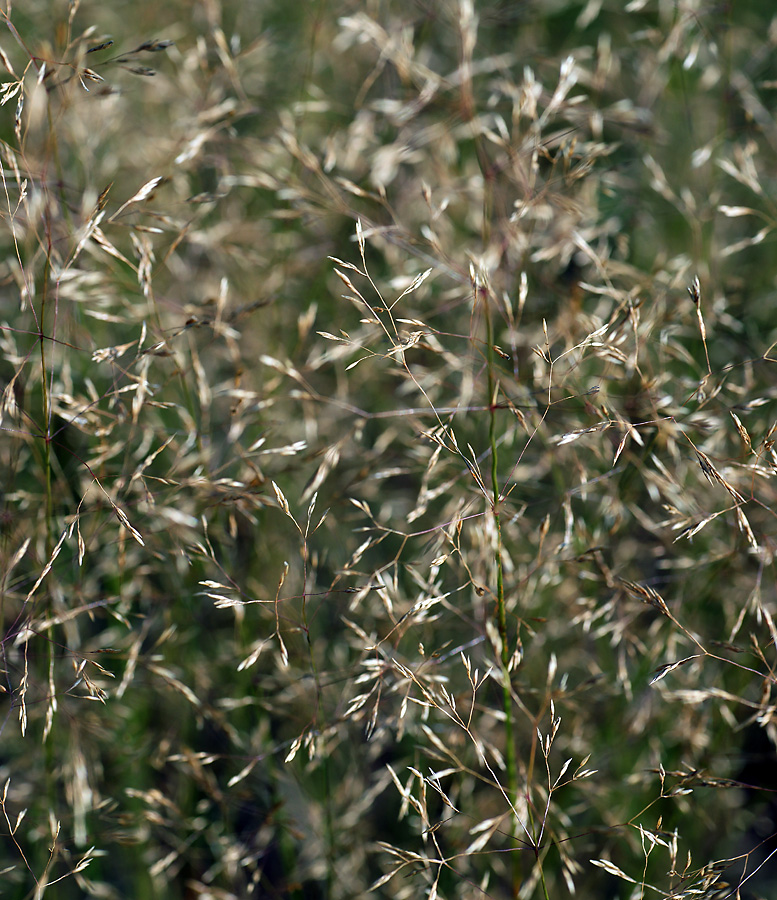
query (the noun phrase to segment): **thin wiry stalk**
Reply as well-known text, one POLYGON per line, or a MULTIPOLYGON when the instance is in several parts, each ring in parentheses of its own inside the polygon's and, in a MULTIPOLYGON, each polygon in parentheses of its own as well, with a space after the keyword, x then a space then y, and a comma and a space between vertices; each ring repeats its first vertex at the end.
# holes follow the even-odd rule
MULTIPOLYGON (((309 584, 309 557, 308 534, 310 530, 311 520, 317 496, 313 495, 308 511, 305 530, 300 529, 302 540, 302 628, 307 646, 310 666, 316 689, 316 728, 323 731, 326 715, 322 697, 323 688, 319 668, 316 662, 313 644, 311 637, 311 625, 308 618, 309 584)), ((330 765, 328 754, 323 753, 320 761, 324 779, 324 824, 327 849, 326 858, 327 865, 326 882, 329 891, 335 879, 334 868, 335 863, 334 848, 335 825, 333 815, 333 804, 330 765)))
POLYGON ((49 377, 46 350, 45 324, 46 318, 46 303, 48 295, 48 286, 51 264, 50 257, 51 247, 49 235, 48 253, 44 267, 39 323, 40 333, 39 339, 41 368, 41 385, 42 415, 41 430, 44 442, 44 457, 46 504, 46 515, 48 539, 47 553, 51 552, 54 542, 53 499, 51 444, 51 412, 49 388, 49 377))
MULTIPOLYGON (((513 805, 518 803, 518 779, 516 746, 514 730, 510 664, 510 642, 508 632, 504 580, 500 507, 501 503, 501 492, 499 482, 497 413, 498 386, 495 376, 494 336, 488 288, 475 285, 476 297, 481 300, 486 327, 489 418, 489 440, 491 459, 492 514, 494 519, 496 538, 494 553, 494 562, 496 570, 496 611, 497 627, 500 639, 500 662, 502 682, 502 698, 505 721, 505 755, 508 795, 513 805)), ((513 893, 517 898, 521 883, 521 870, 518 835, 519 823, 513 817, 512 828, 512 865, 513 893)))

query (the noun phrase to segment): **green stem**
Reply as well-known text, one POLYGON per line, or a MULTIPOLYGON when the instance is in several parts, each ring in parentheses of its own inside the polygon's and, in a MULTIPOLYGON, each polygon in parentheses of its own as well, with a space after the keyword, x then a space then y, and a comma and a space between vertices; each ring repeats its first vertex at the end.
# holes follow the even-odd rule
POLYGON ((49 246, 44 268, 39 324, 40 335, 39 336, 41 365, 42 417, 42 429, 44 437, 44 460, 46 491, 46 516, 48 540, 48 552, 52 551, 54 542, 53 525, 53 502, 52 479, 50 405, 50 399, 48 393, 48 370, 46 354, 45 323, 46 307, 51 264, 51 247, 49 246))
MULTIPOLYGON (((302 621, 309 654, 310 664, 316 688, 316 723, 323 735, 325 730, 323 724, 322 685, 318 668, 315 658, 307 612, 308 560, 307 530, 303 537, 303 545, 302 549, 303 565, 302 621)), ((326 879, 327 897, 330 893, 335 882, 335 865, 334 842, 335 826, 332 807, 333 803, 329 754, 325 752, 322 757, 321 762, 324 781, 325 806, 324 827, 327 849, 327 866, 326 879)))
MULTIPOLYGON (((494 339, 488 294, 484 292, 484 309, 487 337, 489 424, 489 438, 491 455, 492 509, 496 530, 496 542, 495 557, 497 582, 496 587, 496 617, 501 646, 501 663, 503 688, 503 709, 505 718, 506 744, 505 752, 508 793, 511 803, 516 804, 518 799, 518 782, 515 739, 512 710, 512 696, 509 671, 510 651, 508 638, 503 565, 499 480, 498 473, 498 448, 496 414, 497 410, 496 404, 498 387, 495 380, 494 339)), ((521 883, 520 860, 518 838, 518 820, 513 818, 513 848, 512 861, 513 893, 517 898, 521 883)))

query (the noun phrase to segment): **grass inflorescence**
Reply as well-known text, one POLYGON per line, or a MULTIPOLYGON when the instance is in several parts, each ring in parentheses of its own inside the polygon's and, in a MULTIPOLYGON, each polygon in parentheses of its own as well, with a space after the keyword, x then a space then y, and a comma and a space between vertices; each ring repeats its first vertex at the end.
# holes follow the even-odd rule
POLYGON ((755 8, 688 3, 374 2, 134 4, 132 17, 108 4, 30 2, 0 10, 0 347, 1 561, 0 620, 0 871, 8 897, 394 898, 767 897, 777 884, 774 712, 776 441, 773 161, 774 22, 755 8))

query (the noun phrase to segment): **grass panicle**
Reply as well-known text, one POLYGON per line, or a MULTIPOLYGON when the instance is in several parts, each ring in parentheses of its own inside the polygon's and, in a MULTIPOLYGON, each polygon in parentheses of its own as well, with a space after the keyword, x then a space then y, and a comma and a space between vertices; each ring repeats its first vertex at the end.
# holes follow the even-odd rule
POLYGON ((225 0, 120 8, 87 0, 60 5, 33 0, 0 9, 0 453, 4 475, 0 497, 0 867, 5 895, 17 897, 318 898, 711 898, 773 896, 777 884, 775 778, 776 307, 774 289, 774 22, 750 4, 526 2, 242 4, 225 0))

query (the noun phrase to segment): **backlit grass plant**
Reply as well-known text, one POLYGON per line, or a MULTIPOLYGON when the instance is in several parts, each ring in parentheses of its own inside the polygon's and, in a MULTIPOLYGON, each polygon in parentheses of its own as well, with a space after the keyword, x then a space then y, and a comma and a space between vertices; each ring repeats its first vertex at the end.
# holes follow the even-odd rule
POLYGON ((9 897, 346 898, 769 897, 775 888, 774 568, 775 450, 774 83, 775 26, 759 8, 682 3, 318 2, 308 5, 209 3, 61 4, 32 1, 0 10, 1 324, 2 412, 0 870, 9 897))

